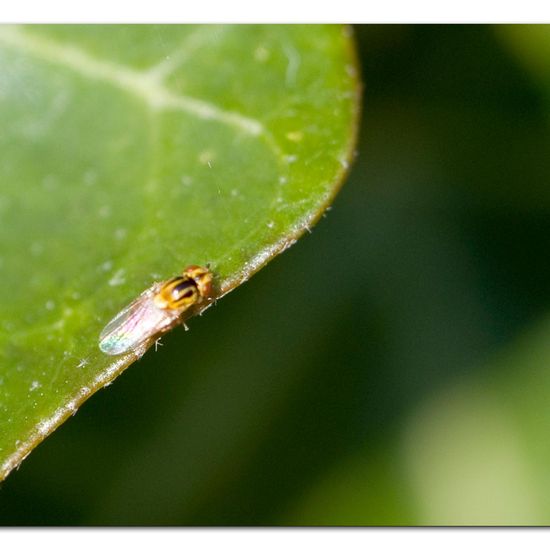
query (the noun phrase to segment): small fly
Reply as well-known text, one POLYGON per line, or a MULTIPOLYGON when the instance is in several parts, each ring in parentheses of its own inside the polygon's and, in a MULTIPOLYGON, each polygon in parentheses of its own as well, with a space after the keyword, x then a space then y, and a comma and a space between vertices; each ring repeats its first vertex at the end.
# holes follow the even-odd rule
POLYGON ((181 276, 174 277, 164 282, 154 284, 113 318, 102 331, 99 337, 99 347, 101 351, 109 355, 118 355, 129 351, 144 350, 151 344, 153 339, 157 338, 180 322, 182 314, 193 306, 209 298, 211 291, 212 275, 208 269, 198 266, 189 266, 183 272, 181 276))

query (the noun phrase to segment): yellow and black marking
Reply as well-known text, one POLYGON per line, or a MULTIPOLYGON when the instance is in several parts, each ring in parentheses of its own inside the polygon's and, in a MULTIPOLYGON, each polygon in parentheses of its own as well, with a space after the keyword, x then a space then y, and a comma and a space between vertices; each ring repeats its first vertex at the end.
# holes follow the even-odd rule
POLYGON ((155 305, 162 309, 177 310, 184 311, 191 307, 210 295, 211 291, 212 274, 206 269, 199 266, 189 266, 183 272, 181 276, 174 277, 165 282, 154 297, 155 305))

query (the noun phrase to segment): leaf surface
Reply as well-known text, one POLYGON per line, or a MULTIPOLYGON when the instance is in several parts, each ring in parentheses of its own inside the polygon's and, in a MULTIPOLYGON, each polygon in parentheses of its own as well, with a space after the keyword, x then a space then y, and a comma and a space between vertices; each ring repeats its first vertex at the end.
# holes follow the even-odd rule
POLYGON ((178 274, 187 264, 211 265, 217 299, 240 284, 312 226, 330 203, 344 177, 353 149, 358 110, 358 80, 350 31, 339 26, 106 26, 5 26, 0 28, 0 138, 2 190, 0 194, 0 298, 0 479, 5 477, 26 455, 96 391, 111 381, 136 359, 133 353, 110 358, 98 350, 98 334, 112 317, 152 283, 178 274))

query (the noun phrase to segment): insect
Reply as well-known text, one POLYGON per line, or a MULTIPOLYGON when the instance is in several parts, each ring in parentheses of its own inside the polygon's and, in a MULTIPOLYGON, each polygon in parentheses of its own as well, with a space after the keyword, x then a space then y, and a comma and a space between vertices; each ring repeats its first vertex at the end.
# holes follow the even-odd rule
POLYGON ((104 328, 99 337, 99 347, 101 351, 109 355, 118 355, 132 350, 140 356, 151 343, 153 339, 166 332, 180 322, 182 314, 193 306, 209 298, 211 291, 212 275, 208 269, 194 265, 186 268, 181 275, 159 283, 155 283, 115 316, 104 328))

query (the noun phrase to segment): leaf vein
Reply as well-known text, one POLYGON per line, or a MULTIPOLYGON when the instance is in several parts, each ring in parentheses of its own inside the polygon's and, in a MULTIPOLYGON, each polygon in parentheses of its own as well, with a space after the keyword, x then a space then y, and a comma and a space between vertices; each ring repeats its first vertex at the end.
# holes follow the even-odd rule
POLYGON ((209 102, 185 95, 176 94, 166 88, 158 78, 149 72, 141 72, 113 62, 97 58, 74 46, 67 44, 60 44, 46 38, 36 36, 15 26, 1 26, 0 31, 0 44, 16 49, 48 62, 63 66, 89 79, 106 82, 141 99, 153 110, 172 109, 182 111, 205 120, 214 120, 254 136, 269 135, 262 123, 256 119, 245 116, 237 112, 225 110, 209 102))

